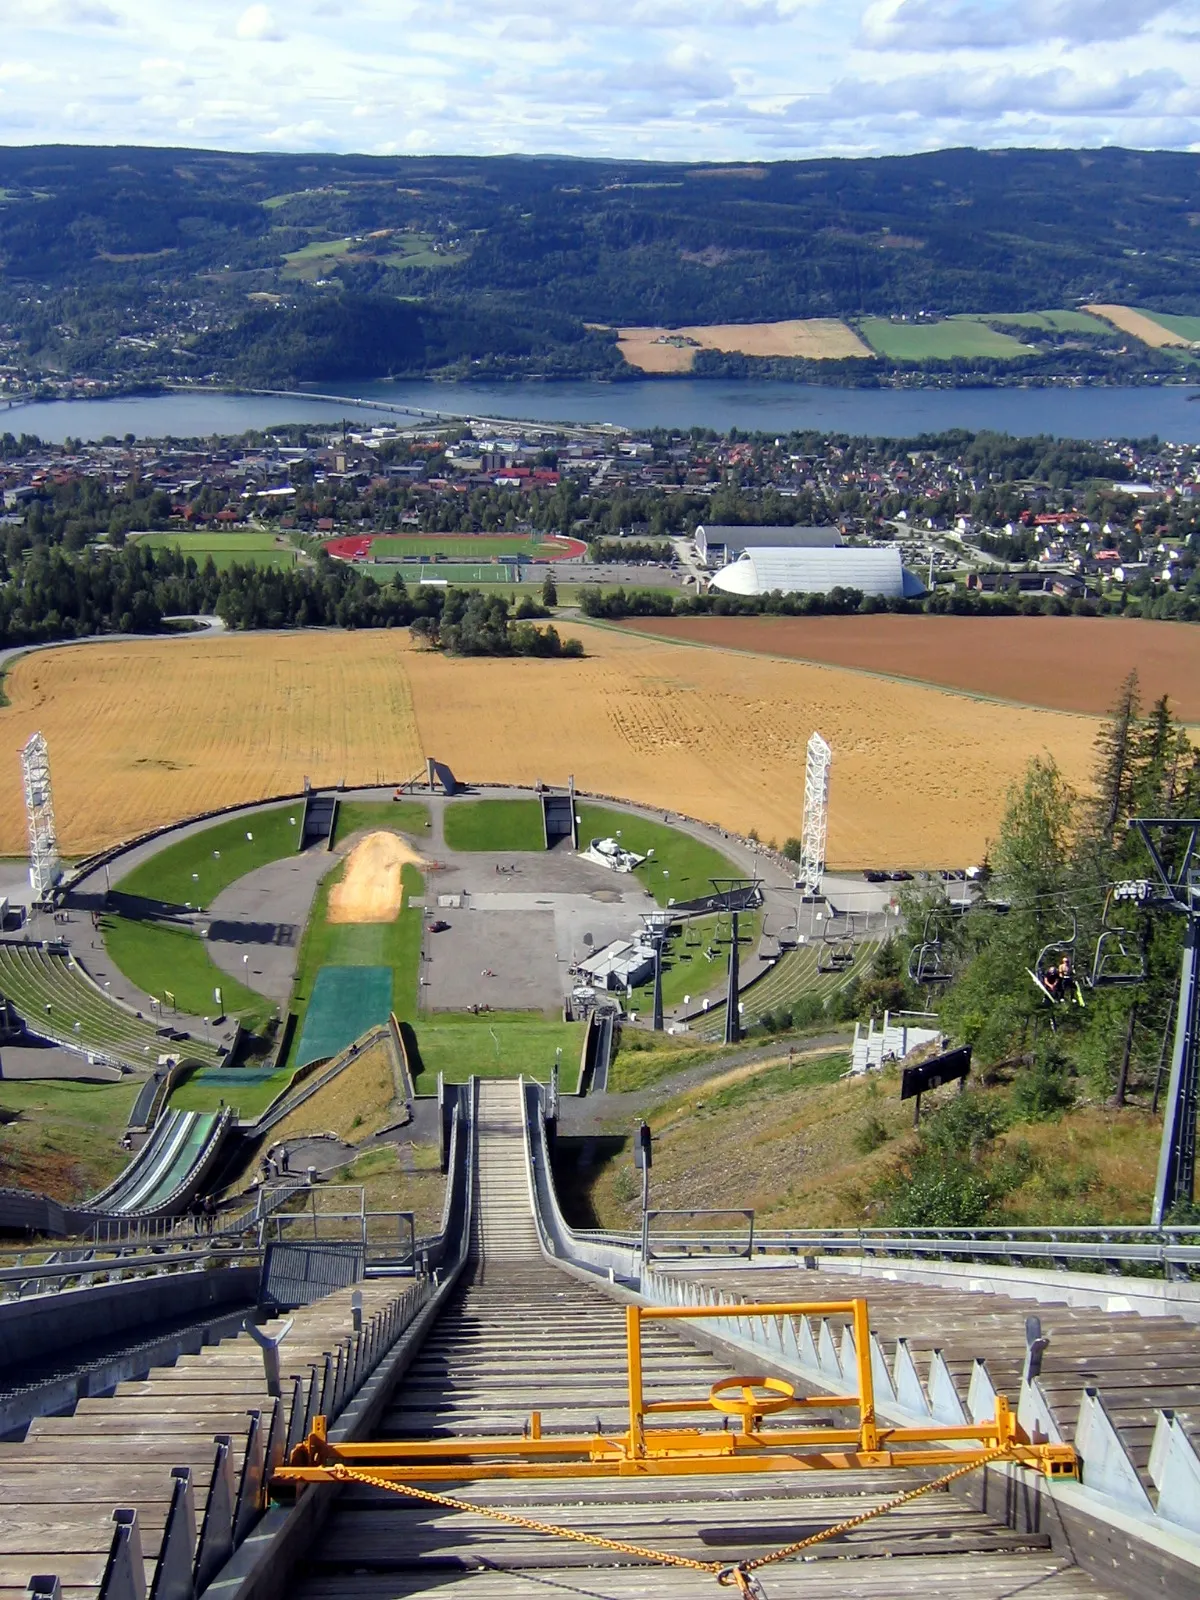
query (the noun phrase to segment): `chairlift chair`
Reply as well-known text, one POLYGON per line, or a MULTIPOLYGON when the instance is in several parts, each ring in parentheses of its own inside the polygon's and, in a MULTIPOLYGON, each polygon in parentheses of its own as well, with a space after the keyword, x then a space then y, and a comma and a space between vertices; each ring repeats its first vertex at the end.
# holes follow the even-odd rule
POLYGON ((856 952, 856 945, 849 926, 843 930, 835 931, 831 920, 827 923, 817 955, 817 972, 823 974, 830 974, 844 971, 854 963, 856 952))
POLYGON ((1052 941, 1043 947, 1037 956, 1034 967, 1026 970, 1046 1000, 1053 1005, 1072 1004, 1084 1005, 1083 991, 1076 974, 1075 954, 1078 937, 1078 919, 1074 910, 1069 913, 1072 925, 1071 937, 1052 941))
POLYGON ((1115 891, 1110 890, 1106 899, 1101 931, 1098 936, 1089 983, 1090 988, 1130 986, 1144 982, 1147 973, 1145 938, 1134 929, 1114 925, 1110 920, 1115 891))
POLYGON ((909 955, 908 971, 910 980, 921 987, 951 980, 953 974, 943 955, 940 929, 938 921, 939 908, 934 907, 927 912, 924 923, 921 942, 913 947, 909 955))

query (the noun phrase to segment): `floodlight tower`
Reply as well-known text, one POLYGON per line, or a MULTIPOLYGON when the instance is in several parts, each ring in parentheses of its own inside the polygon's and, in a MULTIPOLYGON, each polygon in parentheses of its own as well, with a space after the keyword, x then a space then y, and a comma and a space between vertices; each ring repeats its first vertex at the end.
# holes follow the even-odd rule
POLYGON ((814 732, 807 745, 805 788, 801 841, 802 845, 799 878, 804 896, 810 898, 819 897, 824 869, 828 815, 828 804, 832 750, 819 732, 814 732))
POLYGON ((61 874, 52 801, 48 749, 44 736, 40 732, 32 735, 21 752, 30 854, 30 882, 37 900, 45 900, 51 893, 61 874))

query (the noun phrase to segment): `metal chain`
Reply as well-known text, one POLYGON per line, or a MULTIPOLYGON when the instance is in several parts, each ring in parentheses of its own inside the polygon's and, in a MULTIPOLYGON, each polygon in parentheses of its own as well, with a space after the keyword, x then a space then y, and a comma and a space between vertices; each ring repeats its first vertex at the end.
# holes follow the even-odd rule
POLYGON ((1011 1457, 1009 1451, 1003 1448, 981 1453, 979 1459, 961 1466, 937 1479, 924 1483, 856 1516, 762 1556, 731 1565, 716 1561, 703 1561, 557 1525, 406 1484, 399 1484, 337 1462, 326 1468, 331 1480, 362 1483, 402 1496, 485 1517, 519 1528, 647 1560, 653 1563, 709 1573, 724 1587, 737 1587, 745 1600, 765 1600, 764 1592, 753 1574, 759 1569, 838 1536, 894 1510, 929 1492, 940 1489, 988 1464, 1011 1457))

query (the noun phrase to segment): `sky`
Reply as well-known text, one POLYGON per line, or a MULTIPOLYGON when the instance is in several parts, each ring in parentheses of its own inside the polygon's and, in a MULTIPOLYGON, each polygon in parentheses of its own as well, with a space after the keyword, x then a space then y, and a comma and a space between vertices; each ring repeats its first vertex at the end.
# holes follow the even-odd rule
POLYGON ((885 154, 961 145, 1098 146, 1200 149, 1200 0, 506 0, 4 0, 0 0, 0 143, 128 143, 232 149, 388 153, 542 153, 705 160, 774 159, 839 154, 885 154))

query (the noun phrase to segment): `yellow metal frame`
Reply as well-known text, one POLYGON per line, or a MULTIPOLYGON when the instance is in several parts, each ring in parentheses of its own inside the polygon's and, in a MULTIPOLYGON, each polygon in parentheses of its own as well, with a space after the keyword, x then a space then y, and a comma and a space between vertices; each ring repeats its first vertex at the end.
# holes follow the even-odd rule
POLYGON ((932 1466, 977 1462, 981 1453, 1031 1468, 1050 1478, 1076 1479, 1079 1464, 1071 1446, 1033 1443, 1024 1435, 1005 1397, 997 1396, 995 1418, 981 1424, 956 1426, 936 1422, 924 1428, 881 1427, 876 1416, 867 1300, 814 1303, 784 1302, 711 1307, 627 1307, 628 1429, 625 1433, 543 1436, 540 1412, 532 1412, 525 1436, 330 1444, 323 1417, 272 1478, 273 1487, 333 1480, 336 1467, 364 1468, 383 1482, 401 1482, 715 1474, 932 1466), (754 1376, 718 1381, 706 1397, 647 1403, 643 1390, 642 1327, 646 1321, 840 1314, 852 1322, 857 1369, 857 1393, 802 1397, 784 1380, 754 1376), (855 1425, 762 1429, 762 1418, 789 1410, 857 1412, 855 1425), (647 1427, 647 1419, 659 1414, 721 1413, 722 1427, 647 1427), (728 1428, 729 1416, 740 1418, 740 1431, 728 1428))

